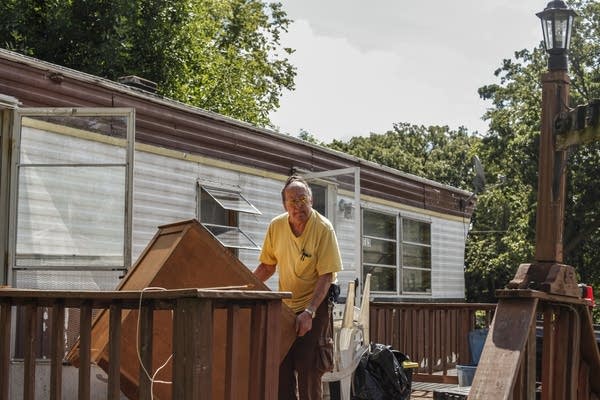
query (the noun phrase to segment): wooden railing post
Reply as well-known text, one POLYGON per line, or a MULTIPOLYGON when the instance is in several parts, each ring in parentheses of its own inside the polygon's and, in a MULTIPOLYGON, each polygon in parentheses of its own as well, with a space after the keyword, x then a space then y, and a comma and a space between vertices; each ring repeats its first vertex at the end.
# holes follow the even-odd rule
POLYGON ((256 344, 250 348, 250 363, 248 396, 250 400, 262 400, 265 389, 262 384, 265 380, 265 376, 267 368, 265 354, 267 347, 271 345, 264 340, 264 334, 267 324, 267 305, 263 304, 257 304, 252 307, 250 336, 250 342, 256 344))
POLYGON ((183 298, 176 301, 174 316, 173 341, 173 379, 172 398, 179 400, 209 400, 212 396, 212 372, 211 368, 213 337, 213 312, 211 300, 194 298, 183 298))
POLYGON ((138 332, 139 338, 140 354, 141 362, 140 366, 139 391, 139 400, 152 400, 151 385, 151 381, 148 375, 151 373, 153 364, 153 353, 152 349, 153 343, 153 330, 154 302, 148 302, 141 307, 140 314, 140 331, 138 332))
POLYGON ((267 307, 267 315, 266 328, 264 338, 264 346, 265 350, 264 357, 266 358, 265 363, 266 368, 264 386, 264 400, 276 400, 278 396, 279 366, 280 360, 279 353, 281 336, 280 332, 281 322, 281 315, 282 303, 277 301, 269 301, 267 307))
POLYGON ((35 367, 37 336, 37 308, 36 304, 27 304, 25 307, 25 336, 26 340, 25 345, 24 359, 23 400, 35 400, 35 367))
POLYGON ((237 375, 239 371, 234 367, 237 355, 239 361, 239 351, 238 346, 241 344, 236 340, 235 336, 240 329, 240 306, 233 304, 228 306, 227 311, 227 329, 225 365, 225 400, 234 400, 239 398, 235 390, 240 390, 239 383, 241 377, 237 375))
POLYGON ((50 400, 62 400, 62 363, 65 353, 64 331, 65 323, 65 309, 63 300, 61 299, 53 303, 52 312, 52 324, 51 347, 51 366, 50 389, 50 400))
POLYGON ((80 361, 78 379, 78 396, 79 400, 90 400, 90 375, 91 364, 90 360, 91 342, 91 330, 92 308, 89 301, 84 301, 80 308, 80 341, 79 345, 80 351, 80 361))
POLYGON ((121 348, 120 344, 121 334, 121 312, 122 308, 120 303, 115 302, 110 305, 109 340, 109 363, 107 396, 108 400, 120 400, 120 382, 121 348))
POLYGON ((8 302, 2 301, 0 304, 0 400, 9 400, 9 375, 10 345, 10 336, 12 325, 12 305, 8 302))

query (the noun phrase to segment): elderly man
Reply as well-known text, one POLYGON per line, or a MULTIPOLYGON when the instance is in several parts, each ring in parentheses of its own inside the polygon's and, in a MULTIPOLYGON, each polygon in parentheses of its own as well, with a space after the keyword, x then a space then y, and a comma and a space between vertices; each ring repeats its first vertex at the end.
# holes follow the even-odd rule
POLYGON ((284 207, 287 212, 274 218, 269 225, 260 256, 260 263, 254 273, 260 280, 265 281, 274 274, 277 269, 279 274, 279 290, 292 292, 292 298, 283 301, 296 313, 296 339, 280 366, 279 377, 279 400, 297 399, 298 393, 300 400, 322 400, 321 378, 324 373, 332 369, 333 363, 332 356, 333 350, 330 302, 325 300, 338 271, 342 269, 341 256, 332 223, 312 208, 312 192, 306 181, 300 177, 292 176, 286 182, 281 193, 284 207))

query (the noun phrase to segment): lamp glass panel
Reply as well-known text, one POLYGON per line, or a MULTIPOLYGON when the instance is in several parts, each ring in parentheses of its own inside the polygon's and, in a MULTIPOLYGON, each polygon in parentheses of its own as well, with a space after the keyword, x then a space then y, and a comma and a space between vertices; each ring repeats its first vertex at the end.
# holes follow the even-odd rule
POLYGON ((547 50, 550 50, 554 48, 554 37, 552 20, 544 20, 542 23, 546 25, 543 28, 544 38, 547 50))
POLYGON ((553 48, 560 49, 566 49, 567 39, 567 31, 568 23, 567 25, 568 20, 562 16, 558 16, 555 22, 555 32, 554 43, 553 48))
POLYGON ((567 21, 566 41, 565 48, 568 49, 569 49, 570 46, 571 32, 573 24, 573 16, 571 15, 569 15, 567 21))

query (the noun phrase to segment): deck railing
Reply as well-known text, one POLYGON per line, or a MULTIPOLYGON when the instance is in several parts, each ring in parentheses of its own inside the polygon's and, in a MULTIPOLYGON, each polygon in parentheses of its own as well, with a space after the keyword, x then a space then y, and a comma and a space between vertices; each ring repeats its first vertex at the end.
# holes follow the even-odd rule
POLYGON ((395 303, 371 302, 370 307, 370 332, 371 342, 386 344, 410 357, 411 361, 419 362, 419 368, 413 372, 413 380, 426 382, 459 383, 456 374, 449 374, 449 371, 455 369, 457 364, 471 365, 471 356, 468 343, 468 333, 477 328, 487 328, 491 323, 496 304, 464 303, 413 303, 401 302, 395 303))
POLYGON ((11 387, 16 379, 8 373, 12 359, 11 348, 15 335, 21 336, 23 347, 22 399, 29 400, 36 398, 35 387, 40 330, 39 309, 49 316, 50 342, 49 360, 50 366, 49 399, 62 399, 64 360, 69 349, 65 347, 65 315, 73 309, 79 310, 80 337, 78 343, 78 400, 90 400, 90 367, 99 341, 106 339, 106 348, 103 361, 107 377, 106 399, 115 400, 120 398, 124 378, 140 385, 136 394, 140 400, 152 399, 150 380, 143 371, 134 377, 123 375, 122 366, 127 361, 129 370, 140 371, 138 360, 121 358, 124 334, 139 338, 139 358, 148 370, 152 369, 153 352, 156 348, 156 324, 154 316, 161 313, 170 313, 172 340, 170 373, 172 381, 165 398, 184 400, 210 399, 214 398, 263 400, 277 398, 278 367, 280 360, 280 325, 282 298, 289 296, 284 293, 238 290, 219 291, 215 290, 189 289, 158 291, 120 291, 102 292, 80 291, 45 291, 10 289, 0 289, 0 400, 11 400, 11 387), (94 310, 105 314, 108 324, 108 332, 96 332, 91 320, 94 310), (124 323, 131 314, 139 315, 139 332, 125 332, 124 323), (22 308, 22 328, 16 329, 18 308, 22 308), (215 371, 215 365, 224 365, 223 370, 215 371), (248 326, 248 335, 244 334, 243 324, 248 326))

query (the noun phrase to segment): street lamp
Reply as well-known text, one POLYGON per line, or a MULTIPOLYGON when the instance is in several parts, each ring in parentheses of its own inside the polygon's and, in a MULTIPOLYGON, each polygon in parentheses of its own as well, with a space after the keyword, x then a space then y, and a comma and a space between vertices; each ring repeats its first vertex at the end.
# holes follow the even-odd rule
POLYGON ((567 71, 567 55, 575 12, 567 7, 563 1, 557 0, 548 3, 544 11, 536 14, 541 20, 546 50, 549 55, 548 71, 542 75, 542 97, 541 126, 539 152, 535 256, 535 262, 531 264, 521 264, 514 278, 509 284, 509 288, 528 288, 541 290, 549 293, 579 297, 574 268, 563 264, 563 240, 566 185, 566 168, 567 156, 566 151, 556 149, 554 135, 555 117, 568 108, 570 80, 567 71))
POLYGON ((544 10, 536 14, 541 20, 544 41, 546 50, 549 54, 548 65, 548 70, 567 70, 567 57, 574 18, 576 14, 573 10, 569 9, 563 1, 559 0, 555 0, 549 2, 544 10))

